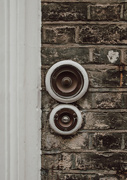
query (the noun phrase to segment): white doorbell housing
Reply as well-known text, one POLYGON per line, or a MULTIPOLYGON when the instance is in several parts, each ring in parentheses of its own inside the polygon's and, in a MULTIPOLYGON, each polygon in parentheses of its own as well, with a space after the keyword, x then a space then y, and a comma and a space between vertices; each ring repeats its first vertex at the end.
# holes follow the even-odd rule
POLYGON ((65 61, 61 61, 55 64, 48 70, 45 81, 46 85, 46 88, 50 95, 55 99, 60 102, 67 103, 71 103, 76 101, 82 97, 86 92, 88 87, 88 76, 85 69, 78 63, 71 60, 63 60, 65 61))
POLYGON ((52 111, 50 114, 49 121, 51 128, 57 133, 63 135, 70 135, 74 133, 80 128, 82 123, 82 119, 81 112, 74 106, 72 105, 63 104, 56 106, 52 111))

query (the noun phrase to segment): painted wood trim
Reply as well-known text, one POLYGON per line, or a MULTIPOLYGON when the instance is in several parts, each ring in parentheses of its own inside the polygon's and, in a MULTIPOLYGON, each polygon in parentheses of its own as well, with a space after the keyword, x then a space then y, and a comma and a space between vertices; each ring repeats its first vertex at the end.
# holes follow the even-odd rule
POLYGON ((0 41, 0 179, 5 179, 5 160, 6 162, 5 156, 6 152, 5 151, 5 124, 6 126, 5 119, 5 88, 5 34, 4 36, 5 30, 5 18, 4 13, 5 15, 4 6, 4 0, 1 0, 0 3, 0 17, 3 17, 0 20, 0 36, 1 34, 0 41))

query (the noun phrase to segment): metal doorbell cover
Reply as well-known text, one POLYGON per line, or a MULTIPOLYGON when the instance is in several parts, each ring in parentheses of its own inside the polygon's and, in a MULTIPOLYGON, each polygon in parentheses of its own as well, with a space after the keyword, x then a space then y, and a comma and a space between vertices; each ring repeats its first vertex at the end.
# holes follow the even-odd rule
POLYGON ((49 121, 51 128, 57 133, 63 135, 69 135, 73 134, 80 128, 82 123, 82 119, 81 112, 74 106, 72 105, 62 104, 57 106, 51 111, 49 119, 49 121))
POLYGON ((74 102, 81 98, 86 92, 88 87, 88 76, 86 70, 78 63, 71 60, 66 60, 58 62, 51 67, 47 72, 45 80, 46 88, 50 95, 59 102, 68 103, 74 102))

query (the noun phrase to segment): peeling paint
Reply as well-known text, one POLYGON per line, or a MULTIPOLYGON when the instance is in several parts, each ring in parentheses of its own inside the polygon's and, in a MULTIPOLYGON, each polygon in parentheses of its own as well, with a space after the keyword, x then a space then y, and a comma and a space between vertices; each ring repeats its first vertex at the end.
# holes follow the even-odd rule
POLYGON ((113 63, 114 63, 118 60, 119 56, 119 52, 116 52, 112 50, 109 51, 107 56, 110 62, 113 63))

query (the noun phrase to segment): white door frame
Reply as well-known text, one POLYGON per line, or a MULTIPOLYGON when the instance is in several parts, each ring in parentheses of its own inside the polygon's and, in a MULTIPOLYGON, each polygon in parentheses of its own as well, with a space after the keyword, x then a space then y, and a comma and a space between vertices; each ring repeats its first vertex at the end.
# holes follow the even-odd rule
POLYGON ((0 69, 0 136, 0 180, 40 180, 41 156, 40 150, 41 148, 41 93, 40 94, 41 86, 41 67, 40 52, 41 42, 40 38, 41 30, 41 4, 40 0, 0 0, 0 69))

